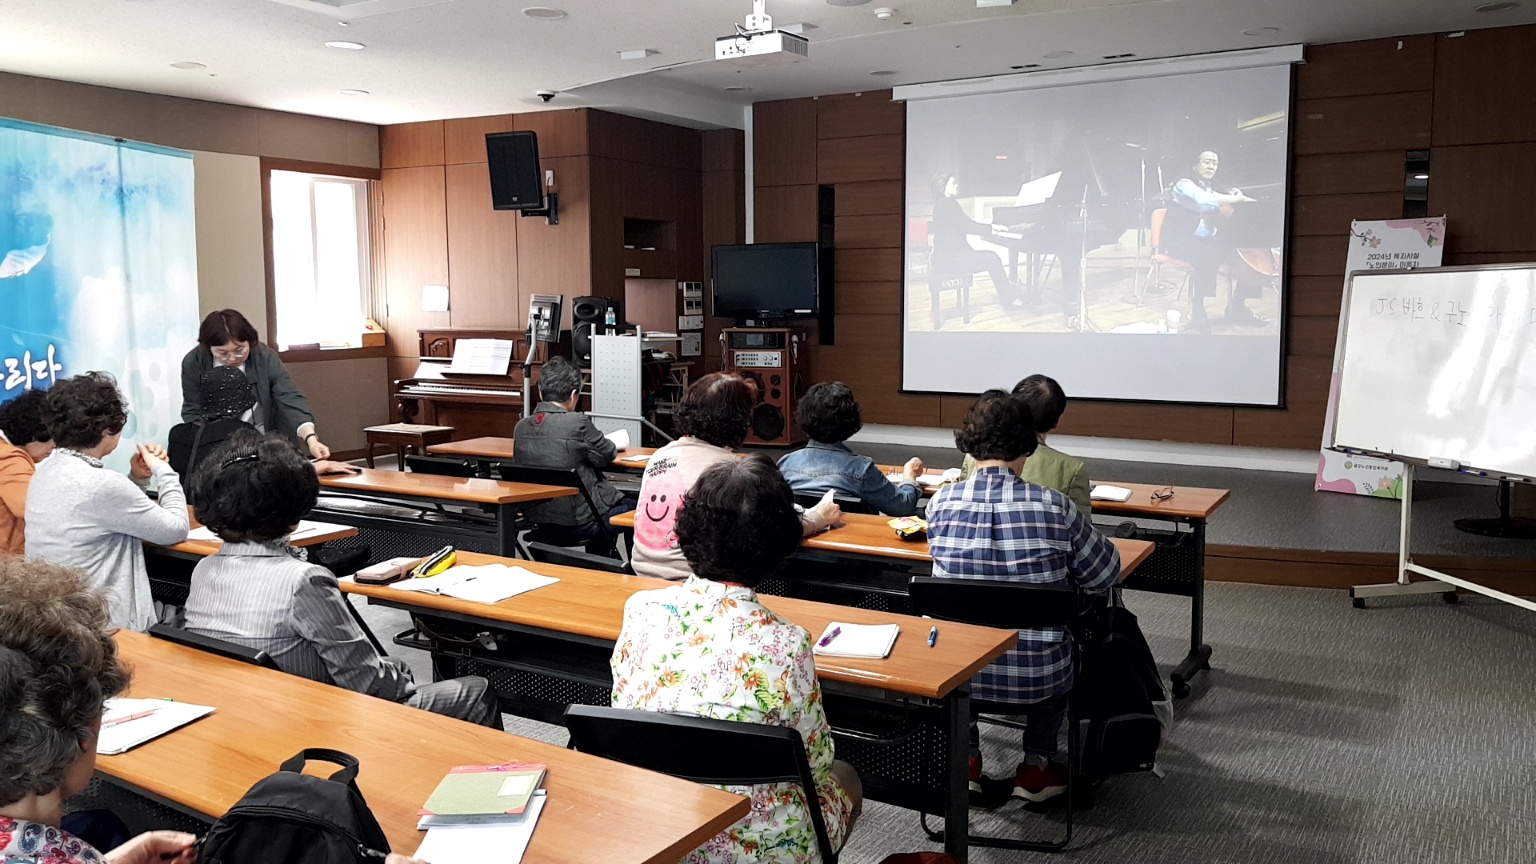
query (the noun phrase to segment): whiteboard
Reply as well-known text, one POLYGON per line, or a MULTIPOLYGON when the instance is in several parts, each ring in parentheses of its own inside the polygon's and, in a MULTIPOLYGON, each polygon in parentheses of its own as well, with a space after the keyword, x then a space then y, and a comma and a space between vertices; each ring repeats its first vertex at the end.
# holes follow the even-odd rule
POLYGON ((1536 264, 1473 268, 1431 268, 1401 271, 1364 271, 1351 274, 1344 296, 1333 383, 1336 393, 1332 446, 1445 467, 1441 459, 1456 463, 1467 472, 1536 479, 1536 264))

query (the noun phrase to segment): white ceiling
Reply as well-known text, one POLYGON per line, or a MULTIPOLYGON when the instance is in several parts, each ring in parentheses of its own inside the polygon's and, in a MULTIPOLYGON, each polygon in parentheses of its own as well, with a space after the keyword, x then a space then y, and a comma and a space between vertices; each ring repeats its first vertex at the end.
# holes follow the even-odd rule
POLYGON ((560 91, 548 108, 604 107, 703 126, 741 126, 744 106, 756 101, 885 88, 891 85, 1010 73, 1010 67, 1039 62, 1045 68, 1102 63, 1105 55, 1160 57, 1278 44, 1329 42, 1536 22, 1536 0, 1502 12, 1476 13, 1479 0, 1020 0, 1010 8, 976 9, 973 0, 878 0, 849 8, 820 0, 767 0, 775 25, 809 22, 810 59, 796 64, 743 70, 713 60, 713 38, 729 34, 751 9, 751 0, 0 0, 0 71, 383 124, 537 110, 536 89, 560 91), (535 20, 521 11, 537 1, 566 11, 562 20, 535 20), (325 40, 364 42, 365 51, 324 48, 325 40), (644 61, 620 61, 619 50, 654 49, 644 61), (873 10, 883 5, 896 9, 890 20, 879 20, 873 10), (170 67, 181 60, 205 64, 190 71, 170 67), (1267 27, 1278 30, 1248 37, 1241 31, 1267 27), (343 96, 341 89, 367 89, 369 95, 343 96))

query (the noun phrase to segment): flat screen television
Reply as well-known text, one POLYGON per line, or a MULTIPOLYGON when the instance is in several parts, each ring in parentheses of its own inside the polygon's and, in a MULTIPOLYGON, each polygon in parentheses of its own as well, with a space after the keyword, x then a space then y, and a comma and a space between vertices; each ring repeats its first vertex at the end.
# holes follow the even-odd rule
POLYGON ((782 319, 817 315, 819 307, 819 252, 817 243, 780 243, 719 246, 712 247, 713 273, 713 313, 716 317, 755 320, 782 319))

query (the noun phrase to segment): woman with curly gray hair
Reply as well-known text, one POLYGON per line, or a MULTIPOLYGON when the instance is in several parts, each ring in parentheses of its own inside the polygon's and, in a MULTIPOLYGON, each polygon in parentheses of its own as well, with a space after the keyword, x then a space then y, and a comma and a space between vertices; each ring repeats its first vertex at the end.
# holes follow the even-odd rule
POLYGON ((0 861, 21 864, 147 864, 165 861, 188 864, 196 859, 193 835, 169 831, 145 833, 104 854, 61 828, 64 801, 85 788, 93 774, 104 701, 126 690, 130 674, 119 659, 104 593, 90 589, 85 575, 78 570, 11 556, 0 556, 0 861))

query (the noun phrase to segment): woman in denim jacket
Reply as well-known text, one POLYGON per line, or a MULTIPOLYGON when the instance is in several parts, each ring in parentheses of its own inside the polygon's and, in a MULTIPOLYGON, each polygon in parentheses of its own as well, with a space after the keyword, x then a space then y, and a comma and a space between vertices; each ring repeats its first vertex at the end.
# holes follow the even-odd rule
POLYGON ((796 494, 821 494, 828 490, 858 498, 872 508, 891 516, 907 516, 916 514, 920 490, 916 479, 925 471, 921 459, 912 458, 903 466, 901 480, 890 480, 870 457, 858 455, 843 443, 863 427, 859 407, 850 389, 843 382, 817 383, 807 391, 795 410, 795 420, 812 441, 803 449, 787 454, 778 461, 779 468, 796 494))

